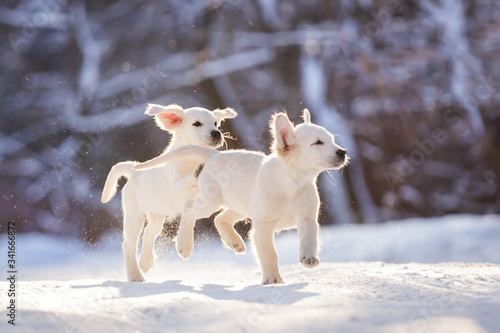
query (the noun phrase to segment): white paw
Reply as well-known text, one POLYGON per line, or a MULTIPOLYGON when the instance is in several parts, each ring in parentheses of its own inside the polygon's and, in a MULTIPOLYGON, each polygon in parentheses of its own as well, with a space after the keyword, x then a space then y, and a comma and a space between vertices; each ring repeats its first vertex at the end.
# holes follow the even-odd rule
POLYGON ((139 262, 139 266, 141 270, 145 273, 146 273, 151 269, 154 267, 154 259, 153 255, 150 255, 150 256, 146 258, 142 256, 141 257, 139 262))
POLYGON ((243 242, 239 242, 239 243, 232 244, 231 246, 236 253, 244 253, 245 251, 245 244, 243 242))
POLYGON ((243 241, 242 240, 238 240, 233 243, 226 243, 226 246, 231 249, 235 251, 237 253, 244 253, 245 251, 245 245, 243 241))
POLYGON ((284 282, 280 275, 269 275, 271 276, 264 277, 263 280, 262 284, 266 285, 269 284, 283 284, 284 282))
POLYGON ((128 281, 133 282, 145 282, 145 278, 139 273, 135 273, 137 274, 132 274, 128 275, 128 281))
POLYGON ((194 244, 193 245, 193 240, 184 238, 181 238, 177 237, 176 240, 176 247, 179 254, 182 258, 187 259, 189 258, 192 253, 194 244))
POLYGON ((300 258, 300 262, 305 266, 309 268, 311 268, 315 267, 319 265, 319 259, 316 257, 307 257, 303 256, 301 257, 300 258))

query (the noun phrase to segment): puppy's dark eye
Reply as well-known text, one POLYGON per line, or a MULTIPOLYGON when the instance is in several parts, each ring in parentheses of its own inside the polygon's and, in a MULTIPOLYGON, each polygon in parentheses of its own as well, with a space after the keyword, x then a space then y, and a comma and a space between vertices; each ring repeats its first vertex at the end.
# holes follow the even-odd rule
POLYGON ((214 124, 217 128, 217 122, 214 122, 214 124))
POLYGON ((320 140, 319 139, 314 143, 312 144, 314 145, 323 145, 324 143, 320 140))
POLYGON ((195 121, 197 122, 193 123, 193 126, 200 127, 198 126, 202 126, 202 123, 198 122, 200 121, 195 121))

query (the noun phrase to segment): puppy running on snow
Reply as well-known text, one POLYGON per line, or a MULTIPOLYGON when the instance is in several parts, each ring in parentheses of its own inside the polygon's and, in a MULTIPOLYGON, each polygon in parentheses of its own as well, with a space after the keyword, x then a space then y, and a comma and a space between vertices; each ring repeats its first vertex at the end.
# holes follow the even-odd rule
POLYGON ((336 144, 333 136, 324 128, 311 123, 309 110, 304 109, 303 114, 304 123, 294 127, 284 112, 272 116, 271 129, 274 139, 269 157, 261 153, 242 150, 217 151, 209 148, 196 146, 186 146, 135 166, 136 170, 146 169, 170 161, 189 158, 204 163, 204 167, 198 179, 200 194, 195 200, 187 202, 182 214, 177 243, 178 252, 186 259, 191 254, 193 246, 193 230, 196 219, 207 217, 221 208, 225 208, 223 212, 216 217, 215 224, 225 244, 237 252, 244 252, 244 243, 233 227, 236 222, 247 217, 251 218, 254 232, 253 240, 261 267, 263 284, 283 283, 278 266, 278 257, 274 244, 274 234, 279 230, 297 228, 300 242, 300 261, 307 267, 314 267, 319 264, 318 253, 318 217, 320 201, 316 184, 316 178, 322 171, 342 168, 348 161, 346 151, 336 144))
MULTIPOLYGON (((128 178, 128 182, 124 187, 122 193, 122 204, 124 219, 124 234, 123 251, 128 281, 144 281, 141 270, 146 274, 154 265, 154 247, 155 239, 161 231, 166 216, 172 216, 181 212, 186 201, 195 199, 198 195, 195 172, 201 163, 196 159, 187 158, 145 171, 136 171, 132 169, 138 162, 127 161, 119 163, 113 166, 107 178, 102 195, 101 202, 106 203, 116 194, 117 182, 122 176, 128 178), (139 237, 144 225, 144 217, 147 216, 148 224, 144 231, 142 250, 138 267, 136 255, 139 237)), ((174 104, 167 106, 149 104, 145 113, 154 116, 157 124, 160 128, 172 133, 172 139, 165 152, 171 151, 185 145, 197 145, 216 148, 222 145, 224 138, 218 128, 222 120, 235 117, 237 113, 231 108, 211 111, 197 107, 186 109, 174 104)))

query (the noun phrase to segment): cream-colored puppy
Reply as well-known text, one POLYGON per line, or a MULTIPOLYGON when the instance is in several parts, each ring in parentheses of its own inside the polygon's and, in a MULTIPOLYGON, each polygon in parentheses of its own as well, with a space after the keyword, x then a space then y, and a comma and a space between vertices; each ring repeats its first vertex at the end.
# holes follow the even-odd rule
POLYGON ((314 267, 319 264, 318 253, 318 216, 320 201, 316 184, 316 177, 324 170, 339 169, 347 164, 348 158, 344 149, 335 144, 334 137, 324 128, 311 123, 309 110, 305 109, 303 113, 304 123, 294 127, 285 113, 276 114, 271 120, 271 129, 274 139, 272 146, 272 153, 268 157, 260 153, 238 150, 220 152, 206 147, 186 146, 135 166, 134 169, 145 169, 166 162, 179 159, 188 158, 204 162, 204 167, 198 179, 200 194, 196 200, 187 202, 182 214, 181 223, 177 240, 177 248, 180 254, 186 258, 190 255, 193 247, 193 230, 196 219, 206 217, 221 208, 226 209, 216 217, 215 224, 225 244, 237 252, 244 252, 244 243, 233 227, 234 223, 246 217, 250 217, 254 231, 253 240, 262 271, 264 284, 283 283, 278 266, 278 257, 274 244, 274 234, 280 230, 298 228, 300 244, 300 260, 306 267, 314 267))
MULTIPOLYGON (((172 216, 182 212, 185 202, 194 199, 198 196, 195 172, 200 164, 198 160, 187 158, 145 171, 136 171, 132 169, 138 162, 127 161, 119 163, 112 167, 105 184, 101 199, 103 203, 107 202, 116 194, 117 182, 122 176, 128 178, 128 182, 124 187, 122 193, 122 204, 124 219, 124 234, 123 251, 128 280, 143 282, 144 278, 139 267, 146 273, 154 266, 154 243, 162 228, 166 216, 172 216), (143 227, 145 215, 149 222, 144 232, 141 256, 138 267, 136 255, 139 237, 143 227)), ((217 110, 211 111, 198 107, 186 109, 174 104, 167 106, 149 104, 146 113, 155 117, 156 122, 160 128, 172 133, 172 139, 166 150, 168 152, 185 145, 198 145, 210 147, 217 147, 223 144, 223 136, 217 127, 223 119, 233 118, 238 114, 232 109, 217 110)))

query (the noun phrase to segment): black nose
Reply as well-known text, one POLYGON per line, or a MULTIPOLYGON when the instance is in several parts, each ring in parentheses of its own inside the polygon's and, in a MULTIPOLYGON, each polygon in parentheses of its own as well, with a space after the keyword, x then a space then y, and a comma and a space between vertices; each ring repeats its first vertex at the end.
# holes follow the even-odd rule
POLYGON ((211 132, 211 135, 214 140, 219 140, 221 138, 221 134, 220 131, 217 131, 215 130, 211 132))
POLYGON ((340 149, 336 151, 337 156, 340 156, 338 157, 344 159, 346 155, 346 150, 342 149, 340 149))

